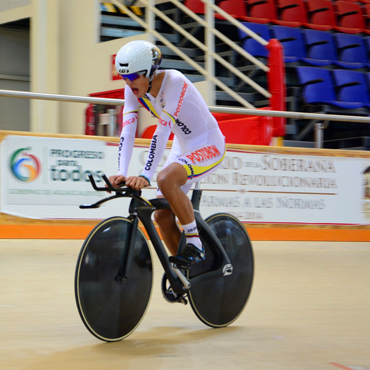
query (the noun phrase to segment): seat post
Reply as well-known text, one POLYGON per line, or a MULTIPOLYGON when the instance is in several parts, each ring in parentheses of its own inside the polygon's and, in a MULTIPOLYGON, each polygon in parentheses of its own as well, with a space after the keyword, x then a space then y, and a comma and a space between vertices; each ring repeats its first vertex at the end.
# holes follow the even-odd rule
POLYGON ((199 211, 200 206, 200 202, 202 194, 202 190, 200 188, 200 182, 198 181, 195 185, 192 195, 191 200, 193 207, 193 208, 195 211, 199 211))

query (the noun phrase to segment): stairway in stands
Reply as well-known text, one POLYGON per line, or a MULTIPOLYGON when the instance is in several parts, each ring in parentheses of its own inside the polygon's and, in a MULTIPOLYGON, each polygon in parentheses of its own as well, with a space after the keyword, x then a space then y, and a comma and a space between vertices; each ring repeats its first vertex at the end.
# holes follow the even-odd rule
MULTIPOLYGON (((115 39, 139 35, 145 32, 143 28, 134 20, 127 15, 120 12, 118 8, 112 7, 106 7, 101 3, 101 20, 100 41, 103 42, 115 39)), ((155 29, 175 46, 204 68, 205 66, 205 59, 204 52, 194 45, 188 40, 174 30, 166 23, 162 20, 156 17, 155 22, 155 29)), ((182 59, 173 51, 159 42, 157 43, 163 54, 162 69, 176 69, 185 74, 190 81, 195 82, 204 81, 204 76, 182 59)), ((161 11, 201 41, 204 41, 204 29, 200 26, 192 19, 184 14, 176 7, 170 1, 157 6, 161 11)), ((234 75, 232 74, 222 66, 216 63, 216 77, 227 86, 235 90, 236 80, 234 75)), ((223 43, 216 40, 216 52, 234 65, 236 64, 236 53, 223 43)), ((216 89, 216 104, 226 106, 237 106, 242 106, 226 93, 226 92, 216 89)), ((237 33, 234 27, 228 26, 226 21, 217 21, 216 28, 230 38, 234 38, 235 42, 239 42, 237 33)), ((238 91, 239 95, 250 102, 257 107, 267 105, 265 100, 256 99, 256 94, 243 91, 238 91)), ((145 8, 130 7, 135 14, 145 21, 145 8)))

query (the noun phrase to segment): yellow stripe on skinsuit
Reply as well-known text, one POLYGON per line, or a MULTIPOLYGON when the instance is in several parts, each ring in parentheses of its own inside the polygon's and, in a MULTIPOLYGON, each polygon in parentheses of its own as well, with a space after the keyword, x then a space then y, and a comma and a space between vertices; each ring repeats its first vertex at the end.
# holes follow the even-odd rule
POLYGON ((172 122, 172 125, 175 126, 176 124, 176 119, 170 114, 164 110, 162 111, 169 116, 172 122))
POLYGON ((221 158, 216 162, 208 166, 200 166, 192 165, 193 173, 192 172, 190 168, 187 164, 183 164, 183 166, 187 172, 188 178, 189 179, 195 178, 200 176, 206 173, 211 170, 215 167, 222 162, 226 154, 226 149, 225 151, 221 158))
POLYGON ((154 107, 150 101, 149 99, 143 97, 138 99, 139 101, 145 109, 147 109, 151 114, 159 119, 160 117, 156 111, 154 107))
POLYGON ((123 117, 128 114, 133 113, 138 113, 138 110, 134 110, 132 111, 131 111, 124 113, 122 117, 123 117))
MULTIPOLYGON (((144 97, 143 98, 139 98, 138 100, 143 107, 147 110, 154 116, 159 119, 160 119, 160 116, 149 99, 148 99, 144 97)), ((176 119, 170 114, 164 110, 162 111, 167 115, 168 115, 172 122, 172 126, 174 126, 176 123, 176 119)))

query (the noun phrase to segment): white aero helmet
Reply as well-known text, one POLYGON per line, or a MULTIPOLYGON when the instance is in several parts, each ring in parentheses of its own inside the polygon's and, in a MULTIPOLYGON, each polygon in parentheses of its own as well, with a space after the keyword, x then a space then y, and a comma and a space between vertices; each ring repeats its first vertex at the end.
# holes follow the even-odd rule
POLYGON ((141 40, 132 41, 123 46, 116 55, 115 64, 116 69, 119 74, 124 75, 146 71, 145 75, 150 81, 152 78, 154 73, 158 68, 162 60, 162 54, 158 47, 147 41, 141 40))

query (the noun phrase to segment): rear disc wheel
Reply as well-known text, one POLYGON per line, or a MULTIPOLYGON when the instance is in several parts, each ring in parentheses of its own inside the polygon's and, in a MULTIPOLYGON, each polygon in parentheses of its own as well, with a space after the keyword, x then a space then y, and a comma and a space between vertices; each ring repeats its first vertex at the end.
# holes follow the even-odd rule
MULTIPOLYGON (((194 312, 201 321, 207 325, 213 327, 224 327, 229 325, 238 318, 243 311, 250 295, 253 281, 254 269, 254 260, 251 242, 247 232, 243 225, 238 219, 231 215, 223 213, 219 213, 211 216, 205 220, 219 239, 229 258, 233 268, 232 275, 221 276, 203 281, 190 289, 189 294, 189 301, 194 312)), ((221 256, 201 231, 199 231, 206 253, 206 261, 195 264, 189 271, 189 278, 194 277, 208 271, 216 270, 221 266, 222 260, 221 256)))

